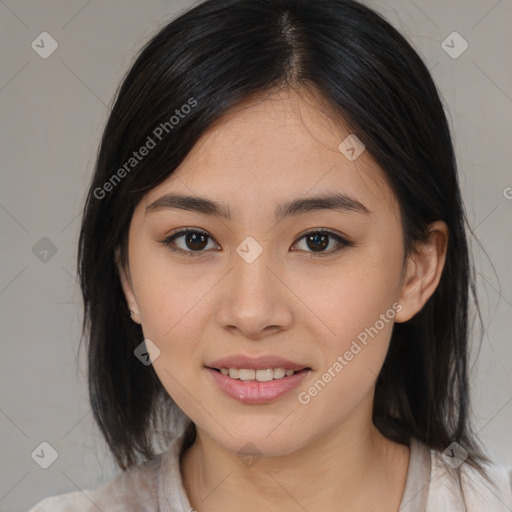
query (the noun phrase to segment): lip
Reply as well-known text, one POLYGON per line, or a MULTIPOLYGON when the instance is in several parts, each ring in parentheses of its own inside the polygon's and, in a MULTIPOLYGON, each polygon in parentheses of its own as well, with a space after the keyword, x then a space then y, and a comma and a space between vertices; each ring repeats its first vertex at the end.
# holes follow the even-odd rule
POLYGON ((222 369, 220 368, 256 369, 281 368, 294 370, 298 371, 310 367, 307 365, 293 362, 279 356, 267 355, 263 355, 256 357, 252 357, 240 354, 236 355, 228 356, 214 361, 205 365, 207 368, 222 369))
POLYGON ((259 404, 271 402, 280 398, 294 389, 299 386, 306 377, 312 370, 309 368, 305 368, 290 376, 265 382, 251 381, 244 381, 233 379, 228 376, 225 376, 215 369, 206 367, 205 368, 221 391, 230 397, 246 404, 259 404))

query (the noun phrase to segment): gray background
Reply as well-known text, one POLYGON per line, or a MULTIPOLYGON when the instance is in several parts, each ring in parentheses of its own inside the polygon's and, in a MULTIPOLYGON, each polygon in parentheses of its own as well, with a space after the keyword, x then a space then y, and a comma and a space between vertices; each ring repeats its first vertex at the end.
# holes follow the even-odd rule
MULTIPOLYGON (((1 246, 0 295, 0 331, 2 337, 0 423, 0 511, 22 512, 47 495, 94 487, 117 471, 92 420, 87 395, 84 351, 76 365, 81 319, 81 299, 74 275, 80 211, 113 93, 138 49, 156 31, 180 11, 193 5, 192 1, 76 0, 70 1, 0 0, 0 118, 2 123, 0 209, 1 246), (30 456, 43 440, 53 445, 59 457, 48 469, 42 469, 30 456), (51 56, 43 60, 30 45, 43 31, 49 32, 60 46, 51 56)), ((511 238, 512 190, 510 122, 512 113, 512 31, 512 0, 445 1, 439 0, 390 0, 369 3, 380 11, 410 40, 431 70, 449 114, 460 170, 461 185, 470 223, 477 239, 472 238, 486 333, 472 376, 476 426, 491 456, 498 462, 512 467, 512 344, 510 338, 512 311, 511 238), (466 51, 454 60, 443 48, 441 43, 455 30, 470 44, 466 51)), ((460 41, 448 39, 446 43, 460 51, 460 41)), ((473 348, 473 363, 478 352, 473 348)))

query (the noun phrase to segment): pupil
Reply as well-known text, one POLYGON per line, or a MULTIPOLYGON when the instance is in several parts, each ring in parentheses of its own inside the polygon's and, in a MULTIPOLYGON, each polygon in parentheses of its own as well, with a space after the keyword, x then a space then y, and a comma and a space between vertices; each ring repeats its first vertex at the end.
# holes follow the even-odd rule
MULTIPOLYGON (((313 241, 317 242, 318 241, 317 238, 321 238, 322 240, 321 246, 320 249, 324 249, 328 244, 327 242, 326 244, 327 236, 324 234, 313 234, 315 235, 310 235, 308 238, 308 244, 309 246, 309 242, 313 241)), ((315 247, 309 247, 312 248, 320 248, 317 246, 315 247)))
POLYGON ((206 237, 202 234, 194 233, 190 233, 187 239, 187 244, 190 249, 197 249, 195 250, 203 249, 205 245, 204 242, 206 237), (198 238, 202 238, 202 242, 197 242, 198 238), (199 246, 193 244, 196 244, 199 243, 199 246))

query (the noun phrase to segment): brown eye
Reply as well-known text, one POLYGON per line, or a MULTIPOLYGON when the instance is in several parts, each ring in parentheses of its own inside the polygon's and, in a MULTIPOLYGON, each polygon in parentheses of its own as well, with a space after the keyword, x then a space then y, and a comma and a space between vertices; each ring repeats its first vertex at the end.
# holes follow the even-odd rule
POLYGON ((207 244, 207 236, 201 233, 192 232, 186 234, 184 239, 186 246, 192 250, 200 250, 204 249, 207 244))
POLYGON ((177 232, 168 237, 160 243, 165 245, 170 249, 176 252, 180 252, 190 256, 205 252, 205 249, 208 245, 208 241, 212 239, 207 232, 196 229, 185 229, 177 232), (182 239, 179 244, 175 241, 182 239))
POLYGON ((308 252, 313 253, 312 256, 327 256, 336 253, 344 247, 353 246, 354 244, 339 235, 329 231, 317 229, 315 230, 310 230, 298 240, 300 241, 305 240, 305 251, 308 252), (334 245, 333 249, 326 251, 326 248, 331 246, 334 245), (334 240, 335 244, 331 244, 332 240, 334 240))
POLYGON ((322 250, 326 248, 329 244, 329 235, 321 233, 311 235, 307 235, 306 240, 308 247, 315 251, 318 250, 322 250))

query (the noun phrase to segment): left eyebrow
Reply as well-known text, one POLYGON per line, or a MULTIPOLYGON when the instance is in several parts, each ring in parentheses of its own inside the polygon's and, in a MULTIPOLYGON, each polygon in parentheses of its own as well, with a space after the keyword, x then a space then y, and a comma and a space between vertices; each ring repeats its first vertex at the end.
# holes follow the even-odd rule
POLYGON ((366 206, 356 199, 346 194, 334 193, 296 199, 277 206, 275 213, 276 220, 279 221, 288 216, 293 216, 306 213, 317 210, 336 210, 342 212, 354 212, 366 215, 370 215, 372 213, 366 206))
MULTIPOLYGON (((320 210, 334 210, 342 212, 354 212, 367 215, 373 213, 366 206, 356 199, 346 194, 332 193, 295 199, 277 206, 274 213, 277 222, 288 216, 294 216, 320 210)), ((146 207, 146 213, 169 209, 181 209, 224 218, 231 219, 231 212, 229 206, 203 197, 170 193, 161 197, 146 207)))

